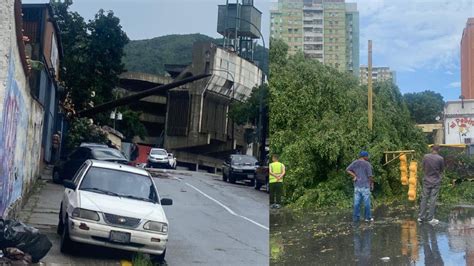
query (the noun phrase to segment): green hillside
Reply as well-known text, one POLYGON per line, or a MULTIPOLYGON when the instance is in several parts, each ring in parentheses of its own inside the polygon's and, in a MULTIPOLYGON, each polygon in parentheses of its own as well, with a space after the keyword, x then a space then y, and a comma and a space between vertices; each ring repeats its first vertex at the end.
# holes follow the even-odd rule
MULTIPOLYGON (((221 43, 222 39, 217 39, 201 34, 188 34, 184 35, 168 35, 151 39, 130 41, 125 48, 125 55, 123 59, 123 62, 127 71, 151 73, 154 74, 165 74, 164 64, 186 64, 192 62, 192 47, 194 42, 199 41, 210 41, 216 43, 221 43)), ((256 60, 261 61, 259 59, 266 54, 261 46, 258 46, 255 55, 256 60)), ((263 65, 265 72, 267 72, 268 66, 267 60, 265 60, 263 65)), ((265 59, 269 58, 265 55, 265 59)))

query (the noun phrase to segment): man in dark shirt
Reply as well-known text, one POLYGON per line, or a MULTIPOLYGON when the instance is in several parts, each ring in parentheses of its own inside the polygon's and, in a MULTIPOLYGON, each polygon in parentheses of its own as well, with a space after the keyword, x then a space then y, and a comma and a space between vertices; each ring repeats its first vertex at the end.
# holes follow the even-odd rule
POLYGON ((358 222, 360 215, 360 206, 363 200, 364 203, 365 215, 365 221, 368 222, 374 221, 371 215, 371 200, 370 202, 371 191, 373 188, 373 173, 371 164, 368 162, 369 156, 368 152, 362 151, 359 155, 359 159, 355 160, 347 167, 346 171, 352 176, 354 184, 354 207, 353 218, 354 222, 358 222))
POLYGON ((420 211, 418 221, 421 222, 427 221, 432 224, 436 224, 440 221, 434 218, 436 202, 441 184, 441 174, 444 169, 444 159, 438 154, 441 147, 434 145, 430 154, 426 154, 423 159, 424 178, 423 179, 423 191, 422 198, 420 206, 420 211))

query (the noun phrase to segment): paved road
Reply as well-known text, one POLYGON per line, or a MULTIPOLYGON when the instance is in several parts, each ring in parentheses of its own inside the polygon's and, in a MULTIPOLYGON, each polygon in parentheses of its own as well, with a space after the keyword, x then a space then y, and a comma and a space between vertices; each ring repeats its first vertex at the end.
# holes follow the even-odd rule
MULTIPOLYGON (((166 265, 189 265, 193 264, 210 265, 269 265, 269 226, 268 197, 266 193, 255 190, 242 184, 232 184, 224 183, 218 176, 192 172, 171 172, 164 177, 155 178, 161 197, 167 197, 172 198, 174 202, 172 206, 164 206, 170 225, 170 236, 166 258, 166 265)), ((58 207, 61 199, 62 187, 49 181, 44 181, 27 203, 20 216, 23 221, 40 229, 47 234, 53 243, 53 248, 43 260, 47 265, 86 265, 120 265, 121 260, 129 260, 133 257, 132 253, 97 247, 80 245, 73 255, 65 255, 59 252, 59 236, 55 234, 58 212, 58 207)))

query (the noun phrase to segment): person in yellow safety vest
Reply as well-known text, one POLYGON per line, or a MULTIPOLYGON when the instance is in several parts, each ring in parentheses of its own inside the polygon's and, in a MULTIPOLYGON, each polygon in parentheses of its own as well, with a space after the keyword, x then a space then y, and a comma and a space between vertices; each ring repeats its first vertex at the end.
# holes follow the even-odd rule
POLYGON ((272 155, 272 162, 269 166, 269 170, 270 200, 270 207, 273 208, 277 208, 277 209, 281 207, 281 198, 283 190, 283 178, 286 173, 284 164, 280 163, 278 155, 272 155))

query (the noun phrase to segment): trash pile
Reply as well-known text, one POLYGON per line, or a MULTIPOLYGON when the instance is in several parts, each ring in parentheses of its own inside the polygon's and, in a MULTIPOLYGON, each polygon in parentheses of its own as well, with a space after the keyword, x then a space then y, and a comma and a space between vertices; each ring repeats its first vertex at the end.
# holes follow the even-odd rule
POLYGON ((0 265, 8 265, 9 263, 22 264, 27 264, 36 263, 46 255, 52 246, 51 242, 46 235, 40 233, 38 229, 26 225, 21 222, 13 220, 6 220, 0 219, 0 249, 3 253, 0 257, 0 265))

